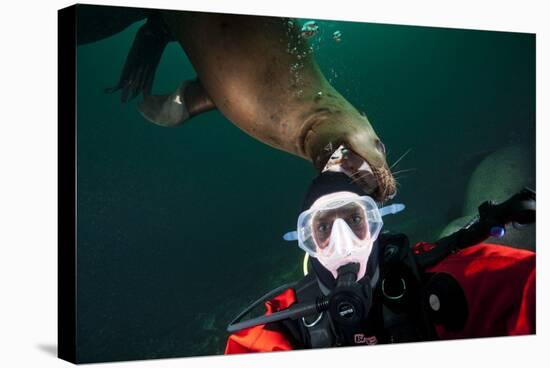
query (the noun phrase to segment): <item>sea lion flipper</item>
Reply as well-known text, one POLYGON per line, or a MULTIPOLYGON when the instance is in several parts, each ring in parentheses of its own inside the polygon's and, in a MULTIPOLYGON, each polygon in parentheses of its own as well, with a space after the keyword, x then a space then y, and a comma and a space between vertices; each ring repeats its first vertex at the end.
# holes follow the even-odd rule
POLYGON ((203 112, 217 108, 206 92, 199 80, 185 81, 172 94, 166 95, 145 95, 143 101, 139 102, 138 109, 145 118, 158 125, 166 127, 173 127, 181 125, 187 120, 192 117, 203 112))
POLYGON ((135 98, 138 94, 142 93, 146 95, 151 93, 154 76, 162 55, 167 44, 173 40, 171 35, 166 29, 162 21, 158 15, 151 15, 147 21, 138 31, 125 62, 122 73, 116 86, 106 89, 106 93, 111 93, 121 90, 121 98, 122 102, 135 98))
POLYGON ((77 46, 85 45, 105 39, 125 30, 128 27, 134 23, 145 19, 155 11, 150 9, 110 6, 89 5, 83 4, 76 4, 78 21, 76 22, 77 42, 77 46))

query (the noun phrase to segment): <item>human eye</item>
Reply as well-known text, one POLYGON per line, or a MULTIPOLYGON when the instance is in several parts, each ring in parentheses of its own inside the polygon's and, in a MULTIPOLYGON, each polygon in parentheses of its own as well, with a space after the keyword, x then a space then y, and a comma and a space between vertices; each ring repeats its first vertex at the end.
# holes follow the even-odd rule
POLYGON ((359 214, 355 214, 351 216, 349 220, 351 225, 358 225, 362 223, 363 219, 359 214))

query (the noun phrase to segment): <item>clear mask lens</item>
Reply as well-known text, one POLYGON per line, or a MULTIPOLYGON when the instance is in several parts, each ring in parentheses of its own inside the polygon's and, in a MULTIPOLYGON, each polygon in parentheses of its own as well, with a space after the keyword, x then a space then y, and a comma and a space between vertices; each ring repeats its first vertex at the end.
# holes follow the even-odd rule
POLYGON ((357 247, 367 243, 375 242, 383 223, 375 202, 368 196, 361 197, 353 195, 321 203, 302 213, 298 220, 298 238, 300 247, 312 256, 317 257, 321 254, 325 256, 336 251, 344 245, 347 239, 357 247))
POLYGON ((321 250, 325 249, 328 245, 330 241, 334 236, 343 237, 344 233, 349 236, 353 236, 360 240, 365 239, 369 233, 367 218, 364 208, 355 202, 351 202, 339 208, 330 210, 320 211, 315 214, 312 219, 312 233, 317 247, 321 250), (339 227, 334 225, 339 223, 339 227))

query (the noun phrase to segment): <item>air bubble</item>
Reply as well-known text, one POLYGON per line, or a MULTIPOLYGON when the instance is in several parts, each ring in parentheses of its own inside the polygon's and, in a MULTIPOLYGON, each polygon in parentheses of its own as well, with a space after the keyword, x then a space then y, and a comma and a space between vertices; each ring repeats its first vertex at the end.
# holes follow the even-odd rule
POLYGON ((301 29, 301 34, 304 39, 308 39, 312 37, 319 32, 319 28, 318 24, 314 21, 308 21, 303 24, 303 25, 301 29))

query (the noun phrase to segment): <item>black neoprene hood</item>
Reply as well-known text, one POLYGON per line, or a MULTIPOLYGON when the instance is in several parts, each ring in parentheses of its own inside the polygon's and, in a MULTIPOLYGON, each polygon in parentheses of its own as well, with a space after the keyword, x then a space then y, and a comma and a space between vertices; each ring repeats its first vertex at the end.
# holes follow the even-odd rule
POLYGON ((345 174, 340 172, 324 172, 313 180, 306 194, 302 207, 302 211, 308 210, 317 199, 325 195, 336 192, 346 191, 358 194, 360 197, 367 194, 349 177, 345 174))

